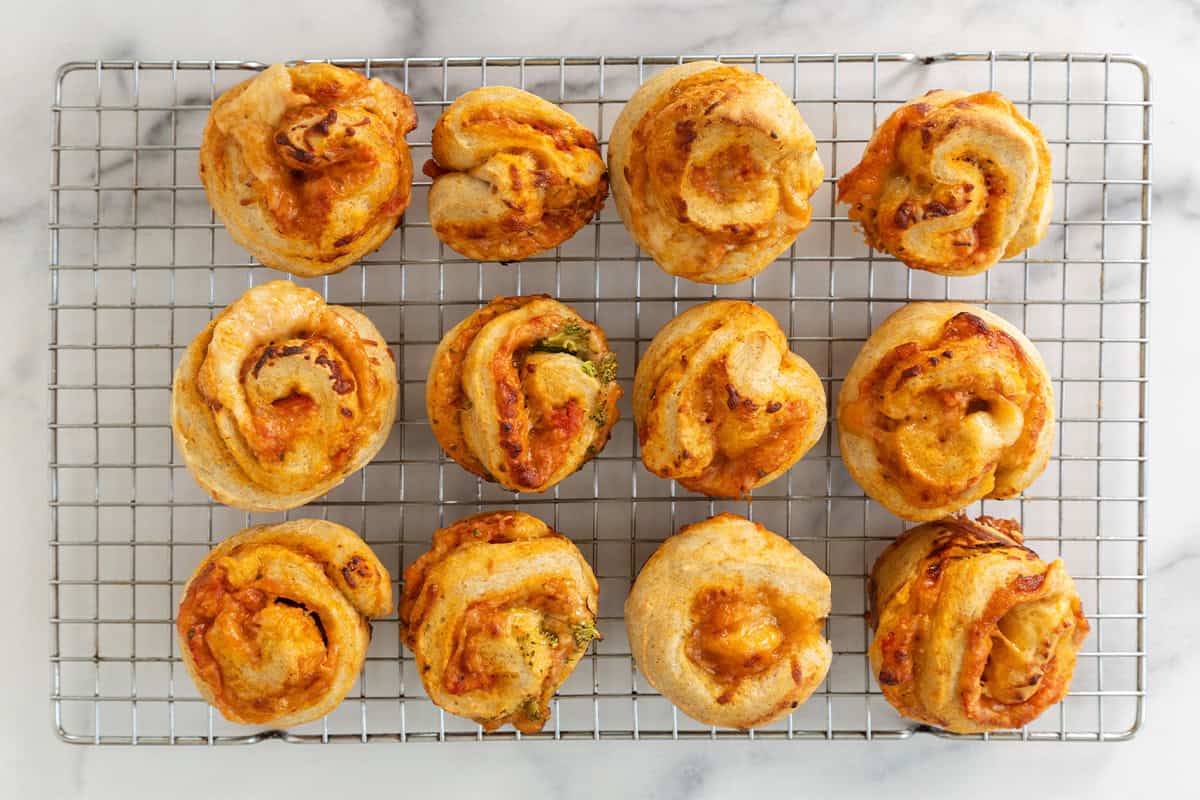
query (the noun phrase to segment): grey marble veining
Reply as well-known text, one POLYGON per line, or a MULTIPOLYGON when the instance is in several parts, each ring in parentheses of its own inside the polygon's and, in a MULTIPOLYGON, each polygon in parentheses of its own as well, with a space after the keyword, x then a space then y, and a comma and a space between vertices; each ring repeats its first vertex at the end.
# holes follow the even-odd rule
MULTIPOLYGON (((9 520, 8 578, 0 583, 12 643, 0 669, 13 704, 0 724, 0 777, 16 796, 200 797, 341 795, 348 791, 600 797, 867 796, 1004 796, 1030 791, 1066 797, 1187 796, 1175 781, 1191 751, 1188 730, 1200 714, 1193 681, 1200 677, 1200 595, 1194 590, 1200 562, 1200 523, 1192 508, 1194 460, 1200 446, 1190 408, 1199 388, 1200 345, 1188 327, 1200 289, 1192 245, 1200 200, 1193 146, 1200 120, 1193 107, 1194 80, 1181 66, 1193 63, 1200 16, 1193 3, 1070 3, 1055 7, 1044 2, 879 4, 851 0, 804 3, 581 3, 547 10, 539 3, 385 2, 378 0, 207 3, 186 8, 140 0, 105 9, 54 0, 11 10, 5 37, 15 76, 6 86, 9 116, 7 180, 0 183, 0 234, 8 275, 0 323, 5 381, 0 387, 0 428, 8 453, 1 466, 9 520), (280 59, 307 56, 591 54, 985 50, 994 48, 1130 52, 1149 61, 1155 77, 1151 474, 1150 691, 1147 725, 1133 742, 1113 745, 978 744, 921 737, 899 742, 669 742, 306 748, 270 744, 220 751, 67 747, 52 737, 47 698, 46 480, 47 260, 46 208, 48 103, 53 70, 61 61, 99 57, 280 59)), ((903 99, 911 87, 900 74, 880 90, 903 99)), ((1039 248, 1061 253, 1061 232, 1052 230, 1039 248)), ((1096 198, 1079 195, 1072 211, 1099 210, 1096 198)), ((152 123, 141 131, 144 141, 161 141, 163 128, 152 123)), ((116 158, 101 165, 106 176, 128 168, 116 158)), ((1110 214, 1126 214, 1128 199, 1109 200, 1110 214)), ((188 212, 204 210, 200 192, 186 198, 188 212)), ((1062 274, 1050 269, 1033 280, 1058 281, 1062 274)))

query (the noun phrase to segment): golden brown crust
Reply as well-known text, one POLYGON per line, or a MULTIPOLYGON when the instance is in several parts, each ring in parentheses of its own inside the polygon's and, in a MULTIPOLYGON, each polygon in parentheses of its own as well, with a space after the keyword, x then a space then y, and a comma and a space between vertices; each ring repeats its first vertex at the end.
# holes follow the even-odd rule
POLYGON ((427 411, 434 434, 445 451, 465 469, 485 479, 495 481, 513 491, 543 492, 580 468, 603 448, 618 417, 617 403, 622 391, 615 379, 617 364, 603 331, 570 308, 544 295, 497 298, 467 317, 444 336, 432 359, 426 387, 427 411))
POLYGON ((982 498, 1005 498, 1017 495, 1042 473, 1050 456, 1054 435, 1054 402, 1050 377, 1036 347, 1010 323, 983 309, 959 302, 911 303, 893 314, 871 336, 849 370, 838 399, 839 450, 849 472, 869 496, 905 520, 927 521, 944 517, 982 498))
POLYGON ((819 187, 824 174, 813 135, 791 101, 779 86, 762 76, 737 67, 708 62, 695 62, 673 67, 652 77, 633 95, 616 122, 609 143, 609 166, 616 206, 633 239, 667 272, 701 282, 720 284, 735 282, 756 275, 789 246, 811 218, 810 198, 819 187))
POLYGON ((717 497, 742 497, 782 475, 818 441, 826 423, 826 400, 823 384, 807 362, 789 350, 786 336, 770 313, 745 301, 715 300, 689 309, 670 321, 656 335, 637 366, 633 402, 643 464, 654 474, 679 481, 686 488, 717 497))
POLYGON ((393 607, 390 575, 368 546, 351 530, 323 520, 305 519, 248 528, 223 541, 199 564, 184 589, 176 625, 182 659, 202 696, 230 722, 288 727, 323 717, 340 703, 361 671, 370 638, 369 618, 387 615, 393 607))
POLYGON ((764 725, 800 706, 824 679, 832 659, 832 648, 822 635, 823 623, 831 608, 830 579, 787 540, 746 519, 730 514, 722 514, 683 528, 654 553, 639 573, 624 606, 631 651, 639 671, 650 684, 688 715, 706 724, 745 729, 764 725))
POLYGON ((377 79, 369 80, 356 72, 326 64, 305 64, 292 67, 274 66, 222 94, 213 105, 200 148, 200 175, 210 202, 235 242, 246 248, 263 264, 299 275, 312 276, 337 273, 380 245, 392 232, 409 203, 413 170, 405 135, 417 126, 415 109, 408 95, 377 79))
POLYGON ((396 367, 383 337, 365 316, 350 308, 326 304, 319 294, 286 281, 275 281, 252 288, 221 312, 187 348, 174 376, 171 406, 174 438, 193 478, 218 502, 249 511, 288 510, 323 495, 371 460, 388 439, 395 414, 397 390, 396 367))
POLYGON ((511 87, 496 86, 474 89, 458 97, 436 123, 432 138, 433 159, 425 164, 425 172, 434 180, 429 193, 429 217, 436 235, 448 246, 470 258, 482 261, 517 261, 555 247, 570 238, 602 208, 608 189, 607 175, 595 135, 564 110, 528 92, 511 87))
POLYGON ((850 205, 848 216, 861 224, 867 243, 889 253, 911 267, 950 276, 975 274, 1036 244, 1045 235, 1052 208, 1050 151, 1040 131, 998 92, 970 94, 956 91, 935 90, 900 107, 876 130, 860 163, 838 181, 839 202, 850 205))
POLYGON ((432 548, 408 567, 399 611, 402 639, 414 654, 420 678, 433 703, 449 712, 475 720, 489 731, 509 723, 524 733, 539 731, 550 716, 549 699, 582 658, 591 640, 600 637, 594 623, 598 608, 598 584, 584 557, 571 541, 532 516, 515 510, 473 515, 434 533, 432 548))
POLYGON ((1019 526, 1015 521, 953 517, 910 529, 883 552, 872 569, 868 589, 875 637, 868 651, 873 671, 886 699, 903 715, 959 734, 1017 728, 1029 723, 1067 694, 1078 651, 1090 630, 1073 583, 1059 559, 1048 565, 1023 545, 1019 526))

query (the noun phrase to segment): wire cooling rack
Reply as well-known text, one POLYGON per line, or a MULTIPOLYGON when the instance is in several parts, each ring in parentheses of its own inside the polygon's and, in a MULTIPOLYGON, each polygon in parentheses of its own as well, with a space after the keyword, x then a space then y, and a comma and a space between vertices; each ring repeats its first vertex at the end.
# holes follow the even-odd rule
MULTIPOLYGON (((1054 457, 1044 475, 1018 501, 985 501, 967 510, 1019 518, 1033 547, 1046 557, 1063 556, 1093 624, 1068 698, 1025 729, 973 738, 1108 740, 1130 737, 1142 723, 1146 688, 1147 378, 1151 109, 1148 69, 1136 59, 1113 54, 991 53, 722 56, 768 75, 788 91, 817 137, 828 177, 815 198, 816 215, 790 251, 755 279, 716 288, 673 279, 636 251, 610 203, 596 220, 552 253, 512 266, 466 261, 440 245, 427 222, 425 180, 418 180, 407 217, 383 248, 339 275, 299 282, 367 313, 386 336, 401 368, 402 403, 391 440, 372 463, 328 496, 285 516, 322 516, 360 531, 396 577, 428 546, 433 529, 471 512, 515 506, 541 517, 578 542, 601 580, 600 627, 604 635, 559 692, 546 731, 534 736, 482 730, 431 705, 399 640, 395 616, 377 623, 364 671, 348 698, 327 719, 286 731, 260 731, 227 723, 202 700, 181 664, 172 625, 183 584, 212 544, 250 524, 284 519, 282 514, 248 514, 214 504, 192 481, 172 443, 168 409, 172 370, 184 348, 214 314, 252 285, 278 277, 233 244, 205 200, 197 175, 197 152, 208 109, 217 94, 266 66, 255 62, 115 61, 66 63, 57 73, 51 115, 49 404, 52 707, 55 730, 66 741, 99 744, 378 741, 537 738, 899 738, 924 729, 898 716, 882 698, 866 660, 865 577, 875 556, 905 525, 864 496, 843 468, 831 430, 797 466, 746 502, 715 502, 648 474, 640 464, 628 400, 635 359, 661 325, 688 305, 714 296, 749 298, 776 314, 795 349, 822 375, 831 399, 870 329, 909 299, 955 299, 981 304, 1020 325, 1041 350, 1054 377, 1059 422, 1054 457), (744 514, 787 536, 832 577, 834 610, 826 627, 835 652, 830 676, 807 703, 774 725, 748 733, 707 728, 680 714, 636 673, 620 612, 633 575, 659 542, 680 526, 723 510, 744 514), (1042 243, 981 276, 951 280, 913 270, 867 248, 834 202, 833 180, 856 162, 875 125, 904 100, 936 87, 1002 90, 1044 130, 1053 153, 1055 212, 1042 243), (545 495, 516 495, 471 477, 439 452, 426 420, 422 385, 435 344, 452 325, 494 295, 549 292, 603 325, 619 356, 626 398, 611 442, 598 458, 545 495)), ((646 76, 689 57, 637 58, 434 58, 333 60, 401 86, 416 102, 421 125, 410 137, 415 164, 428 159, 431 127, 444 107, 463 91, 485 84, 519 85, 560 104, 605 139, 624 102, 646 76)))

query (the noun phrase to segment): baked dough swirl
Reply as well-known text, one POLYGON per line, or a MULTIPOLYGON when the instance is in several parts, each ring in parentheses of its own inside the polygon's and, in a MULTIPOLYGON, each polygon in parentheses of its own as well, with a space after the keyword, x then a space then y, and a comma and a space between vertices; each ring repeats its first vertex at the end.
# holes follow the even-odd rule
POLYGON ((1040 476, 1048 461, 1054 438, 1054 401, 1050 377, 1038 351, 1020 331, 997 315, 967 304, 946 302, 911 303, 890 316, 868 339, 846 376, 838 401, 839 442, 842 458, 849 472, 869 496, 902 518, 917 521, 936 520, 983 498, 1008 498, 1016 495, 1040 476))
POLYGON ((733 283, 759 273, 791 244, 812 218, 810 200, 825 176, 812 133, 787 95, 771 80, 738 67, 703 61, 673 67, 651 77, 636 91, 616 121, 609 143, 609 165, 617 211, 634 239, 666 272, 700 282, 715 284, 733 283))
POLYGON ((968 733, 1017 728, 1029 723, 1067 694, 1078 652, 1089 630, 1073 581, 1058 559, 1048 565, 1024 545, 1019 524, 982 516, 976 521, 956 516, 912 528, 885 549, 874 564, 869 581, 870 619, 875 635, 869 649, 870 664, 885 697, 902 715, 952 732, 968 733))
POLYGON ((741 497, 782 475, 819 440, 826 422, 826 398, 822 382, 807 362, 789 350, 786 336, 770 313, 746 301, 716 300, 693 307, 673 319, 657 333, 638 364, 634 385, 633 404, 643 463, 655 475, 676 480, 688 489, 719 497, 741 497))
POLYGON ((549 698, 576 667, 592 639, 601 637, 595 626, 599 586, 591 569, 575 544, 533 516, 513 510, 472 515, 434 533, 432 547, 407 569, 399 612, 402 638, 415 656, 418 673, 431 700, 446 711, 474 720, 490 731, 509 723, 525 734, 539 731, 550 717, 549 698))
POLYGON ((326 64, 306 64, 290 67, 276 65, 224 92, 214 104, 205 129, 200 152, 200 175, 211 204, 233 239, 265 265, 307 277, 339 272, 380 245, 392 232, 410 201, 413 168, 405 135, 416 127, 417 117, 409 96, 378 79, 368 79, 356 72, 326 64))
POLYGON ((1041 131, 999 93, 935 90, 900 107, 875 131, 860 163, 838 181, 839 202, 849 204, 849 218, 860 223, 869 245, 891 254, 910 267, 949 276, 977 274, 989 268, 1002 258, 1011 258, 1040 241, 1047 229, 1053 205, 1050 153, 1041 131))
POLYGON ((303 519, 248 528, 223 541, 200 563, 185 587, 176 625, 182 659, 202 696, 230 722, 288 727, 318 719, 333 710, 347 694, 362 668, 372 632, 367 618, 386 616, 394 608, 390 575, 371 550, 354 532, 337 524, 317 519, 303 519))
POLYGON ((423 169, 433 180, 428 196, 430 222, 439 239, 459 253, 479 261, 517 261, 553 248, 570 238, 600 210, 608 193, 608 177, 595 135, 564 110, 531 93, 511 87, 497 86, 474 89, 457 98, 436 123, 432 137, 432 158, 423 169))
POLYGON ((497 298, 470 315, 444 336, 431 361, 425 401, 433 432, 446 453, 468 471, 514 491, 543 492, 574 472, 603 448, 618 417, 617 402, 623 391, 616 381, 617 362, 601 329, 580 317, 573 309, 545 295, 497 298))
POLYGON ((247 511, 290 510, 324 494, 369 462, 388 439, 395 414, 397 390, 396 369, 390 349, 367 317, 350 308, 326 304, 320 294, 287 281, 274 281, 252 288, 214 318, 187 348, 174 375, 171 409, 175 439, 192 477, 217 501, 247 511))
POLYGON ((765 725, 801 705, 824 679, 832 660, 832 648, 821 632, 831 606, 831 580, 787 540, 741 517, 725 513, 685 527, 659 547, 642 568, 625 603, 625 619, 631 650, 638 668, 650 684, 688 715, 705 724, 742 729, 765 725))

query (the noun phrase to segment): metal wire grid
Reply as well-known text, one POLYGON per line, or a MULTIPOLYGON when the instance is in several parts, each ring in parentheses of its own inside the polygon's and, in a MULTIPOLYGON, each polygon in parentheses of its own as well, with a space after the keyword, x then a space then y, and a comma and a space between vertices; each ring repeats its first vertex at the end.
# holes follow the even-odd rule
MULTIPOLYGON (((393 437, 375 461, 324 499, 287 514, 248 514, 213 504, 192 482, 172 444, 168 413, 171 372, 184 347, 213 315, 250 285, 278 277, 234 246, 208 207, 197 179, 196 154, 207 109, 219 92, 266 66, 254 62, 118 61, 68 63, 57 74, 51 116, 50 252, 51 696, 55 728, 64 741, 100 744, 379 741, 538 738, 903 738, 923 728, 899 717, 882 699, 864 654, 871 637, 863 619, 865 576, 878 553, 905 525, 865 498, 840 463, 832 429, 800 464, 747 502, 714 502, 644 472, 627 401, 636 357, 665 320, 694 302, 717 296, 753 299, 777 315, 795 348, 822 374, 831 398, 864 338, 887 313, 913 299, 957 299, 984 305, 1020 325, 1043 352, 1054 376, 1059 418, 1056 452, 1046 473, 1019 501, 984 501, 968 511, 1017 517, 1043 556, 1065 558, 1093 623, 1069 698, 1026 729, 973 738, 1103 741, 1130 737, 1142 723, 1146 685, 1146 431, 1151 112, 1148 69, 1136 59, 1113 54, 987 53, 721 56, 764 73, 788 90, 816 134, 828 177, 814 201, 819 212, 788 254, 755 279, 715 289, 671 278, 635 251, 611 206, 562 248, 511 267, 464 260, 437 243, 424 212, 428 181, 418 179, 408 216, 383 248, 340 275, 300 282, 371 315, 401 364, 402 399, 393 437), (378 622, 364 671, 347 701, 322 721, 280 733, 229 725, 198 696, 180 662, 172 625, 183 582, 213 543, 249 524, 318 514, 360 531, 396 576, 427 547, 432 530, 469 512, 514 506, 536 514, 578 541, 601 579, 601 640, 559 692, 547 730, 534 736, 483 730, 432 707, 399 643, 395 616, 378 622), (832 576, 835 606, 827 627, 836 654, 830 676, 807 704, 771 727, 745 733, 704 727, 677 712, 637 675, 624 634, 620 608, 635 571, 663 538, 679 527, 723 510, 747 515, 786 535, 832 576), (834 203, 833 180, 855 162, 872 130, 897 104, 932 87, 1002 90, 1043 128, 1054 155, 1055 213, 1047 239, 1021 257, 974 278, 947 279, 913 271, 867 248, 834 203), (605 326, 621 359, 622 418, 599 458, 546 495, 516 495, 476 480, 445 459, 427 429, 422 386, 434 345, 453 324, 495 294, 548 291, 605 326)), ((422 124, 410 138, 415 164, 428 157, 431 125, 458 93, 488 83, 518 85, 559 103, 606 139, 621 106, 645 76, 691 57, 333 59, 400 86, 414 98, 422 124)))

